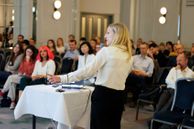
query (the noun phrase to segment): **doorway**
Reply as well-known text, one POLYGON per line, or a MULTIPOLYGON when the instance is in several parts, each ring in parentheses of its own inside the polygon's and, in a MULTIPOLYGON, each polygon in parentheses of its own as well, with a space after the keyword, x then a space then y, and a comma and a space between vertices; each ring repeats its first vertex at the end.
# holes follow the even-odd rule
POLYGON ((109 24, 111 24, 113 21, 113 15, 98 14, 86 13, 81 13, 81 17, 80 32, 80 37, 86 37, 86 38, 88 41, 93 38, 98 37, 102 38, 101 39, 101 42, 104 42, 104 36, 106 32, 106 30, 109 24))

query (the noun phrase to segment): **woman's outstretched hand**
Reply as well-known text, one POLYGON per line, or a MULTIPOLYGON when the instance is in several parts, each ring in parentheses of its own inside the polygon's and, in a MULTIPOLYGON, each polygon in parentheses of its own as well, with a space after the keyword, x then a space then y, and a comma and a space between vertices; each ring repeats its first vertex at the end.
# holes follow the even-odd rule
POLYGON ((54 75, 49 78, 49 83, 53 84, 56 83, 60 83, 61 81, 60 77, 58 75, 54 75))

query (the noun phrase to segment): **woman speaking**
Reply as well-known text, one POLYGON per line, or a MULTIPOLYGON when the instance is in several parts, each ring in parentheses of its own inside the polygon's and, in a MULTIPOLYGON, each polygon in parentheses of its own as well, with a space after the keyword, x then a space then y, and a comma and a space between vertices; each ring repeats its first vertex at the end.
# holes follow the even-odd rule
POLYGON ((91 108, 91 122, 90 127, 92 129, 120 129, 120 123, 123 110, 124 106, 124 96, 125 82, 127 77, 131 70, 132 59, 131 44, 129 35, 128 30, 126 26, 120 23, 116 23, 108 26, 107 31, 105 35, 105 39, 107 43, 108 47, 104 47, 97 53, 95 58, 92 62, 81 69, 78 70, 65 75, 60 75, 52 76, 49 81, 52 83, 60 83, 58 82, 66 83, 83 80, 83 79, 91 77, 96 74, 95 90, 93 91, 91 101, 92 101, 91 108))

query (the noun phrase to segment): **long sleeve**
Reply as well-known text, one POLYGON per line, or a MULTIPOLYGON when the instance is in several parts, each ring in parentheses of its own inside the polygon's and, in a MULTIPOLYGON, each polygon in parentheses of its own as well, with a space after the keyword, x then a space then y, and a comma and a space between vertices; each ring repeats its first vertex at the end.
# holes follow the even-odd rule
POLYGON ((56 67, 55 64, 56 63, 52 60, 48 60, 46 64, 44 65, 46 66, 42 66, 42 61, 41 63, 38 59, 35 64, 34 70, 32 74, 32 76, 39 75, 46 75, 47 74, 54 75, 56 67))
POLYGON ((115 47, 104 47, 99 51, 93 61, 87 65, 82 68, 77 70, 77 71, 70 73, 66 75, 61 75, 59 76, 61 80, 62 83, 78 81, 82 80, 87 79, 94 76, 97 72, 96 80, 95 84, 107 87, 118 90, 123 90, 125 87, 125 82, 128 75, 131 70, 131 67, 132 59, 129 60, 129 56, 127 52, 125 50, 115 47))
POLYGON ((5 71, 12 72, 12 73, 16 73, 22 60, 23 56, 23 54, 19 54, 21 55, 18 55, 14 62, 13 66, 9 66, 8 63, 10 62, 7 63, 5 67, 5 71))
POLYGON ((38 70, 40 61, 39 63, 38 59, 35 64, 34 69, 31 76, 39 75, 38 74, 38 70))
POLYGON ((175 88, 176 77, 177 75, 176 76, 176 72, 175 68, 172 68, 166 78, 166 80, 165 80, 168 87, 175 88))
POLYGON ((189 78, 194 78, 194 72, 190 69, 188 67, 181 71, 180 69, 176 69, 175 67, 171 69, 166 79, 167 87, 175 89, 176 82, 178 79, 189 78))
POLYGON ((56 69, 55 62, 53 60, 49 60, 47 63, 47 74, 54 75, 56 69))
POLYGON ((22 61, 22 63, 21 63, 19 68, 18 71, 19 73, 24 74, 25 74, 25 75, 30 77, 32 73, 34 68, 35 62, 32 62, 22 61))
POLYGON ((150 65, 149 63, 148 71, 146 71, 146 74, 149 76, 147 77, 151 77, 153 73, 154 67, 154 65, 153 60, 150 60, 150 65))
POLYGON ((103 48, 102 50, 98 52, 96 56, 94 56, 94 60, 89 64, 84 67, 81 67, 83 68, 77 70, 77 71, 70 73, 67 75, 62 75, 60 76, 61 80, 61 82, 62 82, 66 83, 67 81, 70 82, 82 80, 86 78, 88 78, 94 76, 98 70, 99 69, 105 64, 106 60, 106 55, 107 55, 104 50, 103 48), (67 77, 68 75, 68 79, 67 77))

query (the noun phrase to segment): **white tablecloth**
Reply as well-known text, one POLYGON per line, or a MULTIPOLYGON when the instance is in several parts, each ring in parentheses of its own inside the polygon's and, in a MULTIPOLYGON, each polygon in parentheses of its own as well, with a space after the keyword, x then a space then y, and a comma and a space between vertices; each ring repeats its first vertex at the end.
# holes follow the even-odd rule
POLYGON ((34 86, 30 86, 26 87, 21 97, 18 102, 14 112, 15 119, 19 119, 22 115, 27 114, 33 114, 33 115, 45 118, 49 118, 54 120, 58 122, 58 129, 71 129, 76 125, 85 128, 89 128, 90 119, 91 93, 92 92, 94 88, 90 87, 88 87, 85 89, 77 90, 79 89, 65 89, 65 92, 56 92, 56 89, 49 85, 38 85, 34 86))

